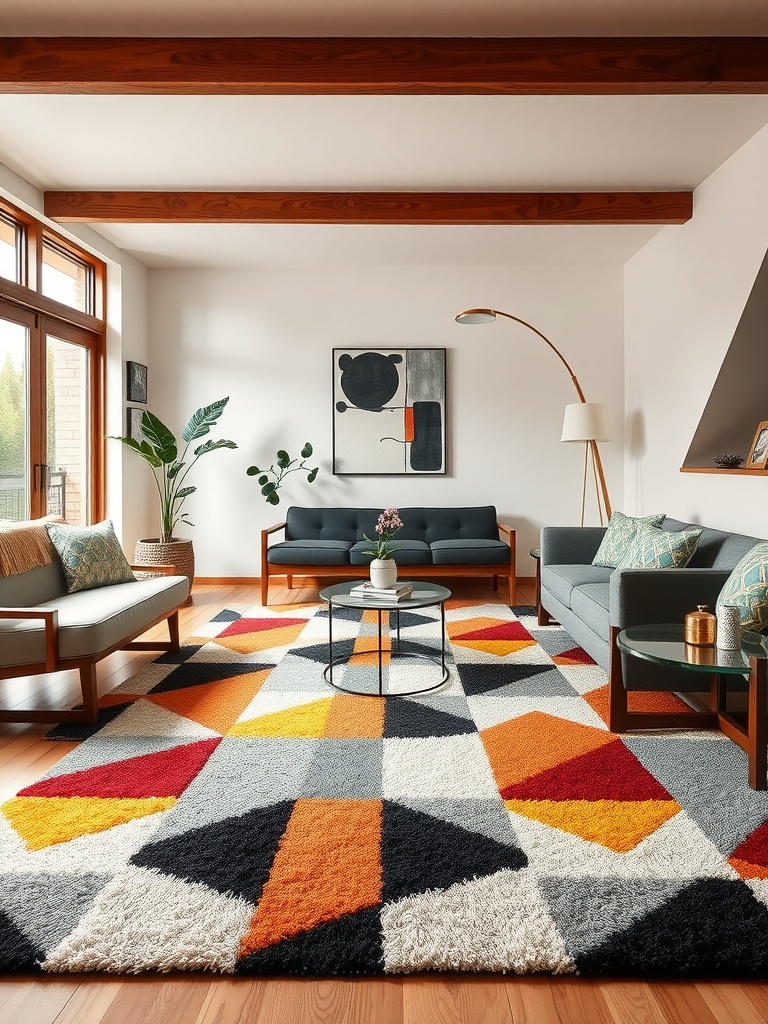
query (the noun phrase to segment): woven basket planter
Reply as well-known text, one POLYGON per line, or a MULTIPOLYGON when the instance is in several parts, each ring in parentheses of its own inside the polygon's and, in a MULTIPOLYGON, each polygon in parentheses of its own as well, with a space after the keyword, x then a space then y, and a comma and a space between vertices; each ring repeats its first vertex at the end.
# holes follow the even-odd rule
POLYGON ((193 542, 189 540, 181 540, 175 539, 167 543, 162 543, 157 539, 150 538, 138 541, 135 547, 134 558, 135 564, 147 566, 158 565, 174 565, 177 574, 187 576, 191 586, 194 579, 195 565, 193 542))

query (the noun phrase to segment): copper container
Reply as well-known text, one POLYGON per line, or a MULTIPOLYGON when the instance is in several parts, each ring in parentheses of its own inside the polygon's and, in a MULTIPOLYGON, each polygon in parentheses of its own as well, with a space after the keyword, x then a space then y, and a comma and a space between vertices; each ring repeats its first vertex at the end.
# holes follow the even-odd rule
POLYGON ((716 616, 708 611, 706 605, 698 605, 698 611, 687 614, 685 618, 685 643, 696 645, 710 645, 715 643, 716 635, 716 616))

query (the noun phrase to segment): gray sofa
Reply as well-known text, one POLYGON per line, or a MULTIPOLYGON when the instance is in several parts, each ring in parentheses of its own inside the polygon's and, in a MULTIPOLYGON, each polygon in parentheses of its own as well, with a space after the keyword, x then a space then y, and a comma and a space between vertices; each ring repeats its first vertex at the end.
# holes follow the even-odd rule
MULTIPOLYGON (((510 604, 516 604, 516 560, 515 531, 498 522, 495 506, 473 507, 422 507, 400 508, 399 513, 404 525, 394 539, 394 557, 401 575, 422 578, 438 576, 461 577, 492 576, 495 589, 501 576, 508 579, 510 604)), ((261 588, 262 604, 267 605, 269 581, 274 576, 286 576, 289 588, 294 575, 339 578, 360 578, 366 575, 371 556, 365 553, 371 546, 363 535, 374 539, 376 522, 383 508, 318 508, 290 507, 284 522, 262 531, 261 588), (270 544, 272 534, 284 530, 284 540, 270 544)))
POLYGON ((60 561, 56 555, 50 564, 40 565, 18 574, 0 577, 0 680, 70 669, 79 670, 83 699, 83 709, 0 709, 0 721, 66 721, 95 722, 97 718, 97 694, 96 663, 114 651, 122 649, 167 651, 179 649, 178 609, 189 597, 189 581, 186 576, 177 576, 173 566, 131 567, 154 574, 133 581, 68 594, 60 561), (136 637, 163 620, 168 621, 169 641, 133 641, 136 637))
MULTIPOLYGON (((610 731, 621 732, 630 727, 667 727, 675 717, 627 712, 626 690, 662 690, 685 694, 709 689, 709 676, 655 665, 619 652, 615 639, 619 631, 630 626, 667 622, 683 623, 685 615, 702 603, 714 610, 718 594, 735 565, 760 539, 705 527, 692 561, 683 569, 615 569, 591 565, 606 529, 595 527, 550 527, 542 529, 539 574, 540 597, 537 621, 543 625, 555 618, 596 662, 610 674, 610 731)), ((661 529, 676 531, 699 526, 666 518, 661 529)), ((705 725, 703 716, 688 716, 674 725, 705 725)), ((715 724, 714 716, 706 715, 709 724, 715 724)))

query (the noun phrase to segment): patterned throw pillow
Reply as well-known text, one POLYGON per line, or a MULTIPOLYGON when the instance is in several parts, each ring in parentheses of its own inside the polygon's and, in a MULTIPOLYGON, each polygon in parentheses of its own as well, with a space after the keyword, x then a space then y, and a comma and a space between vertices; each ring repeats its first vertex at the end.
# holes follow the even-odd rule
POLYGON ((627 516, 619 512, 613 512, 605 534, 598 550, 591 564, 615 568, 626 554, 636 538, 639 530, 646 526, 658 527, 667 518, 665 514, 652 515, 638 518, 627 516))
POLYGON ((135 581, 110 520, 101 523, 86 527, 47 523, 46 528, 60 558, 66 579, 68 593, 115 584, 135 581))
POLYGON ((768 627, 768 542, 761 542, 755 546, 740 559, 724 585, 717 599, 717 610, 723 604, 734 604, 739 607, 742 627, 746 630, 763 633, 768 627))
POLYGON ((683 568, 688 564, 695 553, 702 533, 702 529, 696 529, 673 532, 664 530, 651 526, 646 526, 639 531, 636 538, 617 568, 683 568))

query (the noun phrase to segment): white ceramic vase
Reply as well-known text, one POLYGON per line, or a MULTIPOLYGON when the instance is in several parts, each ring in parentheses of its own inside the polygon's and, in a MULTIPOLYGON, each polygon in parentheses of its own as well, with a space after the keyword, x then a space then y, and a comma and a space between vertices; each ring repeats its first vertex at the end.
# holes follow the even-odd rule
POLYGON ((374 587, 385 588, 392 587, 395 583, 397 579, 397 566, 394 558, 384 559, 373 558, 370 564, 370 580, 374 587))

